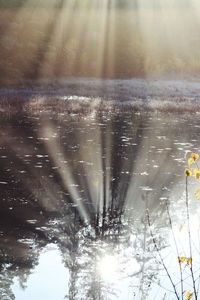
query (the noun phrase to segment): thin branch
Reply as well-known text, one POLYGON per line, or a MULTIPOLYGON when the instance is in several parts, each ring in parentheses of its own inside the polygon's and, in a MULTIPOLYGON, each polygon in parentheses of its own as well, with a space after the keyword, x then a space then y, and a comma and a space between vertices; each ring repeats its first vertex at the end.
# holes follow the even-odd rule
MULTIPOLYGON (((167 201, 166 202, 166 207, 169 220, 170 227, 172 232, 174 242, 177 254, 177 260, 179 255, 178 247, 174 232, 172 224, 172 221, 171 216, 169 211, 169 207, 167 201)), ((178 263, 179 265, 180 274, 181 284, 181 299, 183 300, 183 296, 184 292, 183 287, 183 274, 182 267, 180 263, 178 263)))
MULTIPOLYGON (((190 221, 189 209, 188 196, 188 176, 186 176, 186 208, 187 220, 188 230, 189 246, 190 256, 192 259, 192 251, 191 238, 190 221)), ((193 285, 195 300, 199 300, 197 298, 197 294, 195 282, 193 268, 193 263, 191 258, 191 261, 190 268, 191 274, 193 285)))
POLYGON ((179 300, 179 296, 177 291, 176 288, 176 287, 168 270, 166 266, 159 250, 155 239, 152 232, 151 227, 149 212, 148 208, 147 211, 146 209, 148 223, 150 231, 150 235, 151 235, 154 246, 162 264, 171 283, 172 286, 177 299, 179 300))

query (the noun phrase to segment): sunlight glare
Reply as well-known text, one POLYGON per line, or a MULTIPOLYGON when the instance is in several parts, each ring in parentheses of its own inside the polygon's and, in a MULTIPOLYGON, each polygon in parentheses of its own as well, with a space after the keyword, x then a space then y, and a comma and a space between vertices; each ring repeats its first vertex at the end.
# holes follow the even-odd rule
POLYGON ((98 264, 98 270, 100 274, 103 279, 111 279, 116 276, 119 270, 119 264, 116 258, 116 257, 109 255, 105 255, 107 256, 102 257, 98 264))

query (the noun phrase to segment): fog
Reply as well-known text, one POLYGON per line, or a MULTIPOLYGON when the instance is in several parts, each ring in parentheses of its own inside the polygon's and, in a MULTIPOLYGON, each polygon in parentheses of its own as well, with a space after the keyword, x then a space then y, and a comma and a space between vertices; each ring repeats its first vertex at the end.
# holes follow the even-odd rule
POLYGON ((59 79, 73 76, 107 78, 154 77, 184 75, 198 75, 200 68, 200 28, 199 24, 200 8, 198 1, 122 1, 94 0, 82 1, 56 1, 52 0, 47 2, 35 1, 0 1, 0 58, 0 83, 21 83, 28 79, 59 79))

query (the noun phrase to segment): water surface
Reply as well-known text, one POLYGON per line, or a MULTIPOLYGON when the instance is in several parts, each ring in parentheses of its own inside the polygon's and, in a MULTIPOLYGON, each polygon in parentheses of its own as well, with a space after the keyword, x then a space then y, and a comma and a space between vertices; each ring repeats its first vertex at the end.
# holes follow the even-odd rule
MULTIPOLYGON (((88 106, 62 100, 53 106, 45 102, 41 98, 30 102, 4 107, 0 117, 1 134, 0 143, 0 191, 1 195, 0 224, 0 291, 1 299, 57 300, 68 299, 157 299, 176 299, 173 289, 159 259, 160 252, 165 259, 180 296, 181 293, 179 267, 167 210, 169 204, 170 216, 176 236, 180 254, 188 255, 187 230, 178 230, 186 225, 185 184, 184 170, 186 165, 186 157, 191 151, 198 152, 199 147, 200 123, 198 114, 136 110, 129 106, 101 103, 88 106), (158 253, 152 240, 152 231, 159 249, 158 253)), ((195 184, 191 183, 189 188, 191 195, 190 204, 191 226, 195 228, 199 226, 198 211, 199 204, 193 195, 195 184)), ((198 256, 195 249, 194 258, 195 277, 198 273, 198 256)), ((184 280, 185 290, 191 288, 191 278, 184 280)))

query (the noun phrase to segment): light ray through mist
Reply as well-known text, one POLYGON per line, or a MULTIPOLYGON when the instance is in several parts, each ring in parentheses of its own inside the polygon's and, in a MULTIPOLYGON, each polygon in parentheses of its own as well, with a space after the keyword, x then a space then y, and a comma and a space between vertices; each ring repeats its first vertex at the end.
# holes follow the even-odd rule
POLYGON ((181 1, 127 1, 89 0, 84 2, 67 0, 57 1, 53 0, 46 4, 42 1, 33 2, 29 0, 23 2, 22 6, 15 9, 0 9, 2 20, 1 44, 0 55, 2 59, 2 69, 5 77, 0 78, 1 82, 37 79, 59 80, 71 76, 82 76, 103 78, 134 77, 148 77, 172 74, 178 74, 197 75, 200 69, 200 55, 198 50, 200 46, 200 4, 195 0, 181 1))
MULTIPOLYGON (((82 178, 76 177, 75 179, 73 172, 73 162, 64 164, 67 159, 64 152, 63 147, 61 149, 58 139, 54 137, 55 127, 49 122, 45 122, 40 131, 40 136, 45 138, 45 143, 51 158, 62 180, 63 185, 70 195, 72 200, 85 223, 90 223, 92 216, 105 212, 111 204, 111 186, 110 186, 112 177, 111 170, 111 155, 112 143, 111 128, 102 129, 103 124, 98 125, 98 123, 92 124, 95 135, 91 138, 90 130, 85 130, 84 132, 77 136, 79 143, 79 160, 76 164, 80 165, 79 170, 82 174, 82 178), (86 147, 86 144, 92 142, 96 147, 86 147), (83 189, 84 193, 80 193, 80 189, 83 189), (92 206, 92 211, 90 211, 90 206, 92 206)), ((87 128, 88 120, 82 120, 79 124, 81 128, 87 128)))
POLYGON ((102 210, 103 194, 103 172, 101 156, 102 158, 101 135, 100 130, 93 117, 91 120, 91 124, 89 126, 87 117, 86 119, 80 121, 79 124, 80 128, 84 128, 84 132, 79 133, 77 137, 79 144, 79 163, 81 167, 81 173, 85 175, 81 179, 81 185, 84 190, 89 192, 85 196, 90 205, 92 205, 93 214, 98 212, 98 209, 102 210), (94 133, 92 137, 89 128, 91 126, 92 126, 94 133), (89 147, 85 147, 88 143, 89 147))
POLYGON ((77 187, 77 184, 69 167, 61 162, 65 161, 65 157, 63 153, 62 154, 62 149, 60 149, 58 141, 56 138, 52 138, 54 131, 52 126, 51 123, 50 123, 41 129, 41 135, 47 137, 46 145, 49 151, 49 153, 53 161, 55 166, 58 167, 58 171, 62 180, 63 184, 69 193, 75 205, 76 205, 80 215, 85 223, 89 223, 90 219, 90 217, 84 206, 84 203, 80 200, 82 200, 82 198, 77 187))

